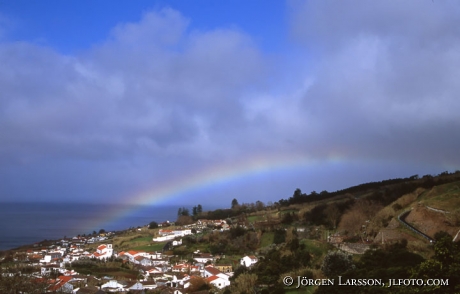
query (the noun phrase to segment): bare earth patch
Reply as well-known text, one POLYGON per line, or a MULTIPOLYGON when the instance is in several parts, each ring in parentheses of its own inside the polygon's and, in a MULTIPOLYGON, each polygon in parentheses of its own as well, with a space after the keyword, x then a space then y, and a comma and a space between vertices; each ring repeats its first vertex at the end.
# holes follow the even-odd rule
POLYGON ((437 212, 429 209, 423 206, 418 206, 413 209, 409 214, 406 219, 407 222, 411 224, 416 228, 427 235, 433 238, 436 233, 440 231, 444 231, 448 233, 454 237, 460 227, 453 225, 449 219, 447 214, 441 212, 437 212))

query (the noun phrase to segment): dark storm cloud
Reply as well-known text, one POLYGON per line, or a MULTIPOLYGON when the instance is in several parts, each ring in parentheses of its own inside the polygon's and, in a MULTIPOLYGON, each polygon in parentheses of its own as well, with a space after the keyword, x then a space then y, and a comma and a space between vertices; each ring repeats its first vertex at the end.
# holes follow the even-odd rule
POLYGON ((422 161, 431 162, 449 161, 453 165, 460 165, 460 158, 455 150, 460 146, 460 137, 456 134, 460 121, 455 109, 460 108, 460 101, 457 97, 460 87, 458 80, 460 73, 460 17, 460 5, 455 2, 425 1, 380 2, 356 1, 349 2, 333 1, 314 1, 310 2, 291 2, 293 14, 293 37, 304 46, 313 59, 312 74, 313 83, 305 92, 302 99, 302 107, 312 120, 321 121, 323 145, 344 150, 351 156, 378 157, 398 159, 410 162, 422 161))

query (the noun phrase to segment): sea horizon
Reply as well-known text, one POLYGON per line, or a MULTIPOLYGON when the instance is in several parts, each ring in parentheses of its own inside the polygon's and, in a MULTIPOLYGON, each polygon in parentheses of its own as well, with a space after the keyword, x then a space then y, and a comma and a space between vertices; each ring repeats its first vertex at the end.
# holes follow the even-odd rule
MULTIPOLYGON (((24 202, 1 202, 0 207, 0 223, 0 250, 8 250, 23 246, 40 242, 44 240, 53 240, 91 234, 95 231, 98 232, 102 229, 106 231, 116 231, 145 226, 152 222, 176 221, 178 209, 182 207, 188 208, 192 212, 190 205, 136 205, 120 204, 70 203, 24 202)), ((213 207, 204 210, 212 210, 217 208, 213 207)))

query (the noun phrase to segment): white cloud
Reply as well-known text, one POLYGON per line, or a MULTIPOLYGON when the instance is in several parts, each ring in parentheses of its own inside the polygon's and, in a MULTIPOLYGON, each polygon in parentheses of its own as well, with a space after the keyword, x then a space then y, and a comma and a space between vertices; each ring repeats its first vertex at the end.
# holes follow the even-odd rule
MULTIPOLYGON (((241 99, 247 91, 262 81, 264 70, 263 56, 250 37, 238 30, 218 29, 204 32, 188 30, 188 21, 179 12, 169 9, 145 13, 140 22, 117 25, 107 40, 76 56, 63 56, 48 48, 30 44, 9 42, 0 45, 0 59, 4 65, 0 71, 1 104, 0 132, 4 141, 0 146, 2 162, 14 165, 20 162, 38 166, 49 160, 57 161, 56 166, 64 167, 63 162, 88 162, 78 166, 79 173, 101 170, 101 161, 109 167, 119 162, 132 162, 143 181, 149 178, 146 174, 163 177, 214 161, 220 156, 224 158, 241 153, 239 138, 247 124, 241 99)), ((107 173, 114 175, 114 181, 124 180, 108 168, 107 173)))
MULTIPOLYGON (((64 56, 49 48, 24 42, 0 42, 0 136, 0 173, 11 179, 20 173, 36 187, 52 187, 48 182, 55 176, 77 190, 89 185, 99 192, 117 198, 133 187, 144 187, 215 165, 267 154, 305 154, 320 161, 335 154, 351 159, 416 163, 420 162, 460 164, 457 152, 460 142, 456 132, 460 123, 456 111, 460 106, 456 97, 459 90, 460 60, 458 5, 426 2, 420 4, 392 2, 313 2, 291 2, 292 34, 297 43, 289 56, 267 56, 252 38, 241 30, 218 28, 206 31, 193 30, 191 21, 172 9, 146 12, 138 22, 119 24, 99 43, 78 55, 64 56), (37 180, 36 174, 44 169, 50 172, 45 181, 37 180), (74 178, 62 176, 69 171, 80 176, 74 178), (90 184, 102 174, 101 183, 90 184), (7 173, 11 167, 19 172, 7 173)), ((296 174, 291 177, 300 180, 304 175, 296 174)))

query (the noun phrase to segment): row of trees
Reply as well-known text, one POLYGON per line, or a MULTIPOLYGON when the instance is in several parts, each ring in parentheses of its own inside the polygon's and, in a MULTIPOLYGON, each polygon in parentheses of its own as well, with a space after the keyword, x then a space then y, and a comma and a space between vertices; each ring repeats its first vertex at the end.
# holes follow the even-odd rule
POLYGON ((296 189, 293 195, 287 199, 281 199, 274 205, 287 206, 295 204, 309 203, 341 195, 351 194, 356 195, 368 191, 380 191, 373 194, 373 196, 384 205, 387 205, 403 195, 412 192, 418 187, 422 187, 427 189, 431 188, 435 185, 439 185, 456 180, 460 175, 460 171, 455 171, 453 174, 446 171, 439 174, 436 178, 430 175, 426 175, 420 178, 417 174, 409 177, 403 178, 390 179, 381 181, 366 183, 340 190, 333 192, 329 192, 325 190, 319 193, 313 190, 310 194, 302 193, 301 189, 296 189))
POLYGON ((184 207, 179 208, 178 210, 176 224, 179 225, 187 225, 192 223, 200 217, 203 213, 203 208, 201 204, 198 204, 192 208, 192 215, 190 215, 190 212, 188 208, 184 207))
MULTIPOLYGON (((199 216, 203 211, 202 205, 201 204, 197 204, 199 205, 193 207, 192 210, 192 216, 195 218, 199 216)), ((183 216, 190 216, 190 212, 188 208, 184 207, 182 207, 178 209, 177 217, 183 216)))

